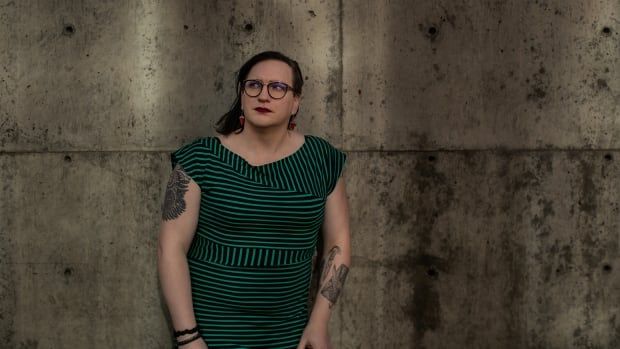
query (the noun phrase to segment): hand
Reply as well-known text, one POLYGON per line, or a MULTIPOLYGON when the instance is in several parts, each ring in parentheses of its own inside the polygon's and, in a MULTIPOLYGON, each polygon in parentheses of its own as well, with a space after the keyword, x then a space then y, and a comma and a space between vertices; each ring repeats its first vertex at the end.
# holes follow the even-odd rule
POLYGON ((333 349, 328 333, 326 325, 324 326, 315 326, 308 324, 304 330, 299 344, 297 349, 333 349))
POLYGON ((179 349, 208 349, 208 347, 206 343, 203 338, 200 338, 196 340, 191 342, 184 345, 179 346, 179 349))

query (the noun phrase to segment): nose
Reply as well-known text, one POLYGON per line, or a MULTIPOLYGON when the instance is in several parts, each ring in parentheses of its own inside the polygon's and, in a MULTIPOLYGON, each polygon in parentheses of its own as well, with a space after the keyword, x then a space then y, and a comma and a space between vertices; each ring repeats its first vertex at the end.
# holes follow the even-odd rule
POLYGON ((271 98, 268 92, 268 86, 266 85, 264 85, 259 95, 257 96, 258 100, 263 101, 267 101, 271 98))

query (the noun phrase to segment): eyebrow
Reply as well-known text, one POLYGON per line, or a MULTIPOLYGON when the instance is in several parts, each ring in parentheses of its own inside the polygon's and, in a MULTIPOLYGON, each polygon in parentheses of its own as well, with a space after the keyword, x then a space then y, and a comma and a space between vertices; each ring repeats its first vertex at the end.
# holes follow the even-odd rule
MULTIPOLYGON (((278 80, 270 80, 268 81, 267 82, 268 83, 275 82, 284 83, 288 85, 293 85, 291 84, 290 84, 284 81, 278 80)), ((266 81, 264 81, 260 79, 255 79, 249 78, 245 80, 250 80, 259 81, 264 84, 265 82, 266 81)))

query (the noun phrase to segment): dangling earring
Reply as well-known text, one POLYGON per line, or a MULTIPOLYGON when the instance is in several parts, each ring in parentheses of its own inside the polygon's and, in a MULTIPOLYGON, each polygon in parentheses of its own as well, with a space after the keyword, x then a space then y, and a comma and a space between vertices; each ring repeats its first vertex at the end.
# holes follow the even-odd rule
POLYGON ((296 123, 292 120, 294 120, 294 115, 293 115, 290 120, 288 125, 288 129, 290 130, 294 130, 295 126, 296 128, 296 123))
POLYGON ((239 115, 239 120, 241 127, 244 127, 245 118, 242 114, 240 117, 239 115))

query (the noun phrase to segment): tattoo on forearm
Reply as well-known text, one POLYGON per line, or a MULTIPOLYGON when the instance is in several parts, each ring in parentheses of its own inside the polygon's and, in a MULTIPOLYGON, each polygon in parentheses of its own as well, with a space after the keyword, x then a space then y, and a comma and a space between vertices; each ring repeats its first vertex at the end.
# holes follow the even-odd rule
POLYGON ((340 254, 341 250, 338 246, 334 246, 334 247, 330 249, 327 256, 322 260, 321 267, 321 282, 322 282, 326 279, 328 274, 332 267, 333 261, 336 255, 340 254))
POLYGON ((349 269, 346 265, 342 264, 337 268, 333 266, 333 262, 336 255, 341 253, 340 247, 334 246, 329 252, 327 256, 323 259, 321 268, 322 270, 322 274, 321 278, 322 282, 327 278, 329 272, 333 270, 333 275, 324 285, 320 292, 329 302, 330 309, 334 306, 340 294, 347 276, 349 269))
POLYGON ((187 192, 190 179, 181 166, 177 164, 174 169, 167 184, 164 202, 162 209, 162 216, 163 220, 171 220, 179 217, 186 209, 186 203, 183 195, 187 192))

